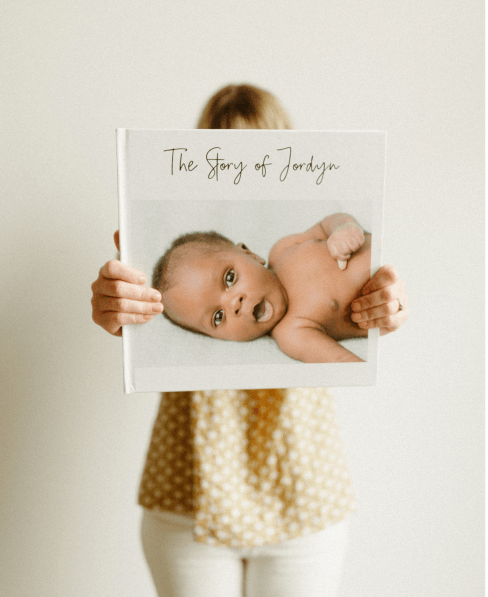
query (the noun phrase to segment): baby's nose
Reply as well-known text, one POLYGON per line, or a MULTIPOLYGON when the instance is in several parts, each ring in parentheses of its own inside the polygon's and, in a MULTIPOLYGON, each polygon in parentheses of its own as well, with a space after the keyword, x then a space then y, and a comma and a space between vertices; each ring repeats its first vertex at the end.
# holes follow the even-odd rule
POLYGON ((244 296, 241 294, 237 294, 232 300, 232 310, 235 315, 239 315, 241 311, 243 304, 244 296))

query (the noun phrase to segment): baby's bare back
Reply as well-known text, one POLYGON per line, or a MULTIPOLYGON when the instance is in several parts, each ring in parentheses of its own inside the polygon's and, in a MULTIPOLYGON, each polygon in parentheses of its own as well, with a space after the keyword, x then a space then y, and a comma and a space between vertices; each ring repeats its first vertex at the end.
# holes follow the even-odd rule
POLYGON ((360 295, 362 288, 370 278, 371 256, 371 234, 365 233, 365 244, 348 260, 346 270, 340 270, 337 261, 331 257, 325 240, 311 240, 292 246, 285 252, 274 270, 284 287, 288 297, 288 309, 286 315, 278 325, 282 328, 296 324, 297 320, 316 323, 331 337, 337 340, 368 335, 366 330, 359 328, 350 318, 350 306, 352 301, 360 295))

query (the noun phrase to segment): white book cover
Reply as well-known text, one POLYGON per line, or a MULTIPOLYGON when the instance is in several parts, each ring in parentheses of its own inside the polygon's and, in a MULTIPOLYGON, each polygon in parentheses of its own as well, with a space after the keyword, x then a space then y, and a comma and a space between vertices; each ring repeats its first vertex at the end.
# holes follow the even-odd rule
POLYGON ((164 299, 165 313, 144 324, 123 326, 124 392, 136 392, 374 385, 377 375, 379 330, 363 331, 350 318, 350 302, 360 294, 365 283, 381 266, 385 175, 386 133, 377 131, 168 130, 120 129, 116 131, 121 261, 145 272, 150 285, 156 265, 176 239, 189 233, 215 231, 233 243, 187 242, 168 260, 164 299), (351 255, 344 270, 332 258, 326 236, 320 236, 337 214, 350 214, 364 232, 364 244, 351 255), (338 362, 338 344, 355 362, 338 362), (262 285, 270 283, 270 295, 262 285))

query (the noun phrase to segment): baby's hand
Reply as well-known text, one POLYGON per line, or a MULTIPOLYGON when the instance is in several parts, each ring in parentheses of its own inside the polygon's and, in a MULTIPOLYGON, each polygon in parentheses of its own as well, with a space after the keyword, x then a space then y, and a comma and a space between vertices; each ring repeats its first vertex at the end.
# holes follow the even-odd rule
MULTIPOLYGON (((95 322, 111 334, 122 336, 122 326, 128 324, 143 323, 151 320, 154 314, 162 313, 161 295, 158 291, 144 286, 146 279, 142 272, 117 260, 113 260, 106 263, 100 270, 98 278, 92 285, 92 317, 95 322)), ((116 247, 119 248, 118 231, 115 236, 116 247)))
POLYGON ((338 261, 339 268, 342 270, 346 269, 348 260, 354 252, 358 250, 365 242, 365 237, 362 229, 356 222, 346 222, 336 228, 327 240, 327 246, 332 257, 338 261))

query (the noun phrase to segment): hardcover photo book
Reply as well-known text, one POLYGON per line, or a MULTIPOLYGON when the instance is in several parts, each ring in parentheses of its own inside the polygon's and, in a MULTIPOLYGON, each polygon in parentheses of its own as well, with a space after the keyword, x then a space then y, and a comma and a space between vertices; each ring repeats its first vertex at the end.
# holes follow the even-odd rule
POLYGON ((374 385, 377 375, 379 330, 363 330, 350 319, 352 301, 360 295, 363 287, 381 265, 382 230, 385 175, 386 133, 377 131, 163 130, 118 129, 116 135, 121 261, 143 271, 149 283, 162 292, 164 312, 147 323, 123 327, 124 387, 126 393, 138 392, 374 385))

